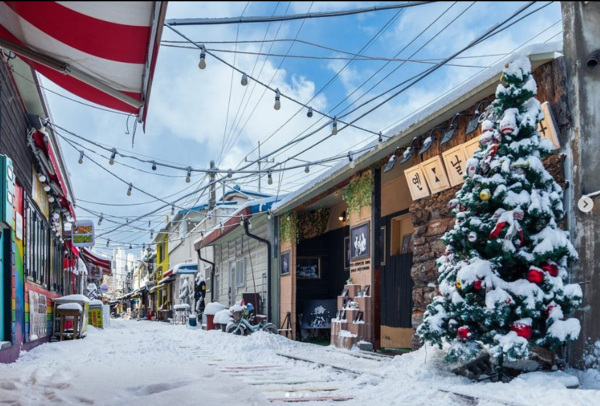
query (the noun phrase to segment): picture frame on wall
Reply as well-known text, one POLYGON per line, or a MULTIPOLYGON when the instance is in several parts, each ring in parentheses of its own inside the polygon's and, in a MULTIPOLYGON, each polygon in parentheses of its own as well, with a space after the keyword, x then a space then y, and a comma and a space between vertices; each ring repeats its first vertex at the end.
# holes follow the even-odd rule
POLYGON ((297 279, 320 279, 320 257, 297 257, 296 262, 296 275, 297 279))
POLYGON ((380 263, 381 267, 386 265, 387 254, 386 237, 386 226, 382 226, 381 228, 380 239, 380 263))
POLYGON ((370 256, 370 248, 371 244, 370 237, 370 222, 366 222, 353 227, 350 230, 350 236, 351 254, 350 261, 352 261, 369 258, 370 256))
POLYGON ((364 289, 363 290, 362 295, 363 297, 367 297, 370 296, 370 285, 365 285, 364 289))
POLYGON ((285 275, 289 275, 290 273, 291 261, 290 262, 291 256, 291 251, 287 251, 281 254, 280 267, 280 275, 284 276, 285 275))
POLYGON ((344 240, 344 269, 349 269, 350 267, 350 260, 351 252, 350 241, 350 237, 345 237, 344 240))

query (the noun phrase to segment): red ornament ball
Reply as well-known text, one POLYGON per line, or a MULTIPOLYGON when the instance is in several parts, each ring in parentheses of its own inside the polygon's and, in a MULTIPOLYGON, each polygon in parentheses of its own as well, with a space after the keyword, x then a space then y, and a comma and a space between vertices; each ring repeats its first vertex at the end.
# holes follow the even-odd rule
POLYGON ((515 322, 511 328, 511 332, 512 331, 516 332, 519 337, 522 337, 528 340, 531 338, 532 334, 532 327, 529 325, 517 322, 515 322))
POLYGON ((549 316, 551 312, 555 307, 554 305, 549 305, 546 310, 545 314, 547 315, 545 316, 549 316))
POLYGON ((483 286, 482 283, 482 281, 478 280, 476 281, 475 281, 473 285, 476 290, 481 290, 483 286))
POLYGON ((557 277, 559 273, 559 269, 557 265, 552 263, 553 264, 546 264, 541 267, 543 270, 553 277, 557 277))
POLYGON ((536 269, 532 269, 528 272, 527 279, 529 282, 538 284, 543 282, 544 280, 544 273, 536 269))
POLYGON ((458 327, 457 334, 459 339, 468 339, 471 334, 470 330, 468 326, 463 326, 459 328, 458 327))

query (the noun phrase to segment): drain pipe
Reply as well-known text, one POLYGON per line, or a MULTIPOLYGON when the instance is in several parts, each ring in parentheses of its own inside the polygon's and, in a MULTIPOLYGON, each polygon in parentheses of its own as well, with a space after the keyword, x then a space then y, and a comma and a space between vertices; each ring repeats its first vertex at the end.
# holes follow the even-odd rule
POLYGON ((268 304, 267 309, 267 319, 269 322, 272 320, 271 313, 271 296, 272 292, 271 283, 271 270, 272 252, 271 243, 267 240, 252 234, 249 231, 248 225, 248 221, 244 221, 243 223, 245 234, 249 237, 265 244, 266 244, 267 248, 267 300, 268 304))
POLYGON ((206 259, 202 258, 201 253, 201 249, 197 249, 198 258, 202 261, 210 265, 211 265, 211 302, 214 302, 214 290, 215 270, 215 266, 214 262, 209 261, 206 259))

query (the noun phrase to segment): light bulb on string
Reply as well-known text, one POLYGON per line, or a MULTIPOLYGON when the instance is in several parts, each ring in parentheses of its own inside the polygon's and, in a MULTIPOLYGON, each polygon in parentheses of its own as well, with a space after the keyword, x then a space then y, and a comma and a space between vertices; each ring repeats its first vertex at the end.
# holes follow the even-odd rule
POLYGON ((44 191, 49 192, 51 189, 52 188, 48 185, 45 185, 44 187, 44 191))
POLYGON ((241 85, 243 86, 247 86, 248 82, 248 77, 244 72, 241 79, 241 85))
POLYGON ((198 65, 199 69, 205 69, 207 65, 206 62, 205 57, 206 59, 206 54, 204 45, 201 45, 200 60, 198 65))
POLYGON ((129 250, 133 249, 132 248, 132 246, 130 243, 129 245, 129 250))
POLYGON ((132 183, 129 183, 129 187, 127 191, 127 196, 131 196, 132 192, 132 183))
POLYGON ((332 128, 331 135, 337 135, 338 131, 337 122, 337 117, 334 117, 333 120, 332 124, 332 128))
POLYGON ((281 106, 280 97, 280 93, 279 89, 276 89, 275 98, 274 109, 276 110, 280 110, 281 106))
POLYGON ((152 226, 151 225, 151 221, 148 222, 148 227, 152 226))
POLYGON ((307 116, 308 118, 312 118, 313 116, 313 108, 311 107, 308 108, 307 116))
POLYGON ((191 167, 188 167, 187 169, 187 173, 185 181, 187 182, 185 183, 190 183, 191 179, 191 167))
POLYGON ((252 229, 252 224, 250 220, 247 221, 248 225, 248 228, 251 229, 252 229))
POLYGON ((172 205, 171 210, 171 215, 173 216, 175 213, 175 207, 176 206, 172 205))
POLYGON ((56 199, 52 196, 48 196, 50 197, 48 199, 50 203, 53 203, 55 200, 56 199))
POLYGON ((349 151, 348 154, 348 156, 350 168, 354 168, 355 166, 355 162, 353 158, 353 155, 351 151, 349 151))
POLYGON ((150 230, 150 239, 153 239, 153 230, 154 229, 150 230))
POLYGON ((103 215, 102 212, 98 221, 98 226, 100 226, 103 220, 103 215))
POLYGON ((157 168, 156 162, 153 161, 152 164, 152 169, 154 172, 157 168))
POLYGON ((227 172, 227 176, 228 178, 232 178, 233 176, 233 170, 231 169, 230 168, 227 172))
POLYGON ((222 220, 220 223, 220 229, 223 230, 224 226, 222 220))
POLYGON ((106 247, 109 247, 110 243, 110 239, 108 239, 106 245, 106 247))
POLYGON ((384 145, 384 141, 383 136, 381 132, 379 132, 378 141, 378 149, 383 149, 384 145))
POLYGON ((114 165, 116 154, 117 152, 115 148, 113 148, 112 151, 111 156, 109 160, 109 164, 112 165, 114 165))
POLYGON ((272 219, 272 215, 271 210, 268 210, 268 220, 271 220, 272 219))
POLYGON ((38 176, 38 180, 43 183, 46 182, 47 179, 45 175, 41 174, 38 176))
POLYGON ((79 164, 82 164, 83 163, 84 151, 80 151, 80 155, 78 161, 79 164))
POLYGON ((310 166, 307 164, 305 167, 305 173, 309 173, 310 171, 310 166))
POLYGON ((267 183, 270 185, 272 185, 273 184, 272 173, 270 169, 268 172, 268 179, 267 183))

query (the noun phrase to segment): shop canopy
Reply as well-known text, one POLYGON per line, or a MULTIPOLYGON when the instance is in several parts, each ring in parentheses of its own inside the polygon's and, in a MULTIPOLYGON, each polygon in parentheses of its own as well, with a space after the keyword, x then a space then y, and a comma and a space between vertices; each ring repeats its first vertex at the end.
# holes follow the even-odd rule
POLYGON ((166 10, 166 2, 63 2, 8 1, 0 3, 0 47, 13 52, 40 73, 58 85, 84 99, 112 109, 137 115, 140 122, 145 121, 152 82, 166 10))
POLYGON ((88 264, 90 264, 102 268, 104 275, 111 275, 111 260, 107 259, 97 256, 87 249, 83 247, 80 251, 81 258, 88 264))

